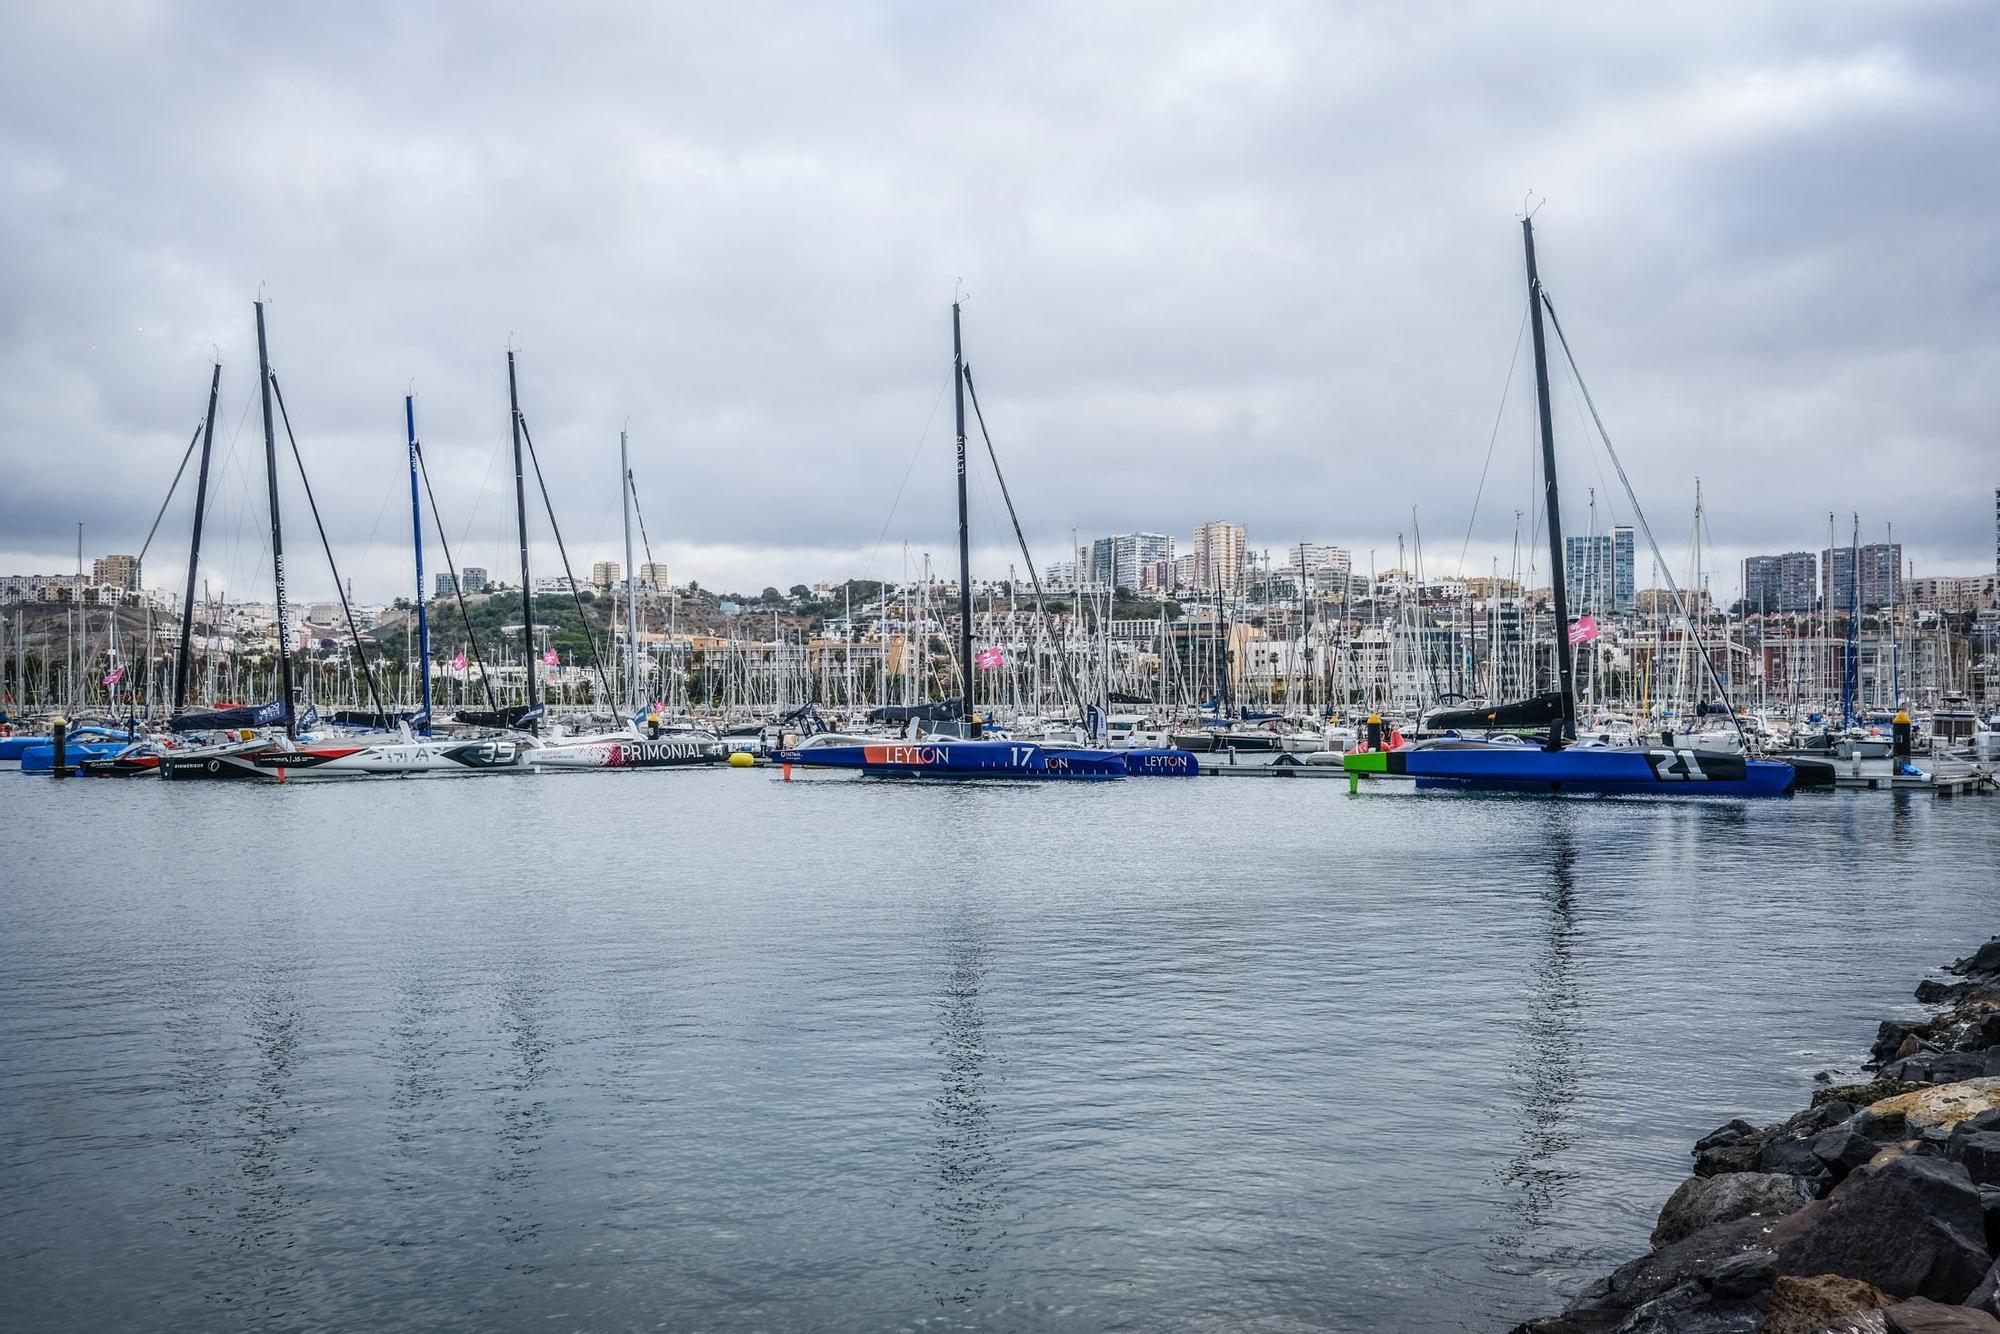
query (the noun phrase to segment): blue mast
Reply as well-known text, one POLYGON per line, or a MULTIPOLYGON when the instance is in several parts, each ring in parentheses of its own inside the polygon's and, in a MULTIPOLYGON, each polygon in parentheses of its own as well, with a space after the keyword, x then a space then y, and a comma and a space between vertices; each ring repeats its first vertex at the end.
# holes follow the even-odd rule
POLYGON ((431 703, 430 656, 423 558, 421 512, 419 504, 419 448, 414 425, 413 395, 406 395, 405 403, 411 490, 416 583, 416 606, 422 676, 421 733, 430 735, 431 703))

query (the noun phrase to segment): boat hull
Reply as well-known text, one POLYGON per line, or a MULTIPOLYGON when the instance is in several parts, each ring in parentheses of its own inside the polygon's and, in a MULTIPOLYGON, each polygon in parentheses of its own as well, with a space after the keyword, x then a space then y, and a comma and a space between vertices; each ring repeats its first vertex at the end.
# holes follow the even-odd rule
POLYGON ((529 751, 528 761, 537 768, 564 769, 650 769, 726 764, 728 750, 717 740, 666 737, 657 740, 623 736, 608 736, 600 738, 586 738, 561 744, 546 744, 529 751))
POLYGON ((1124 753, 1074 748, 1050 748, 1030 743, 976 740, 924 740, 778 749, 772 757, 782 764, 814 768, 845 769, 886 776, 950 778, 992 778, 1026 780, 1105 780, 1126 778, 1129 772, 1124 753))
POLYGON ((1196 777, 1200 772, 1197 758, 1193 753, 1177 748, 1162 748, 1143 747, 1127 749, 1121 752, 1126 762, 1128 774, 1133 777, 1196 777))
MULTIPOLYGON (((108 759, 118 755, 132 744, 128 737, 109 740, 87 740, 66 742, 65 761, 68 766, 75 767, 86 761, 108 759)), ((54 744, 44 739, 38 744, 30 746, 20 751, 19 766, 23 773, 50 773, 54 767, 54 744)))
POLYGON ((1381 752, 1366 752, 1345 756, 1344 767, 1353 776, 1395 776, 1412 778, 1419 788, 1576 794, 1771 797, 1789 794, 1797 777, 1790 765, 1732 755, 1682 750, 1625 750, 1591 747, 1570 748, 1552 752, 1529 746, 1464 742, 1381 752))
POLYGON ((288 747, 269 742, 164 755, 159 768, 163 778, 179 781, 289 781, 360 777, 469 775, 523 769, 526 752, 519 742, 508 737, 464 741, 324 742, 288 747))

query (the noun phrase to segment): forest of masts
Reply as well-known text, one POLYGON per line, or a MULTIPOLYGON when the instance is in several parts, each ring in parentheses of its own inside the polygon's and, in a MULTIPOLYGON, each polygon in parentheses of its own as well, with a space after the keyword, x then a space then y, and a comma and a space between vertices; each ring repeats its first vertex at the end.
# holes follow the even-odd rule
MULTIPOLYGON (((1522 698, 1554 687, 1553 621, 1545 606, 1517 599, 1379 597, 1348 604, 1329 598, 1261 604, 1211 598, 1175 609, 1088 593, 1059 595, 1040 613, 1027 598, 983 592, 975 603, 974 644, 1002 650, 998 667, 975 670, 974 703, 989 716, 1075 717, 1080 706, 1108 703, 1114 712, 1165 717, 1242 709, 1304 717, 1373 711, 1408 719, 1435 705, 1522 698)), ((630 645, 618 615, 595 628, 590 651, 571 649, 554 668, 540 664, 547 637, 528 652, 517 625, 474 646, 452 633, 442 602, 433 606, 432 687, 437 708, 520 700, 530 660, 542 671, 555 709, 662 708, 670 713, 733 718, 773 717, 808 703, 841 713, 955 697, 962 687, 955 655, 955 599, 923 585, 889 592, 858 613, 809 628, 752 610, 730 619, 727 636, 679 632, 662 607, 648 607, 639 640, 639 699, 622 700, 630 645)), ((1667 612, 1603 619, 1603 637, 1578 649, 1578 691, 1585 711, 1652 715, 1714 701, 1703 652, 1739 706, 1787 715, 1838 712, 1852 671, 1856 708, 1932 707, 1958 693, 1980 702, 1996 688, 1991 645, 1978 642, 1972 616, 1913 615, 1894 609, 1864 615, 1851 640, 1847 613, 1703 618, 1695 635, 1667 612)), ((170 711, 179 617, 148 608, 0 608, 0 694, 13 712, 158 718, 170 711)), ((363 650, 328 631, 295 656, 301 698, 324 708, 366 706, 362 652, 383 696, 408 703, 421 693, 414 644, 374 638, 363 650)), ((218 635, 197 616, 189 706, 268 699, 274 694, 275 656, 268 639, 218 635)))

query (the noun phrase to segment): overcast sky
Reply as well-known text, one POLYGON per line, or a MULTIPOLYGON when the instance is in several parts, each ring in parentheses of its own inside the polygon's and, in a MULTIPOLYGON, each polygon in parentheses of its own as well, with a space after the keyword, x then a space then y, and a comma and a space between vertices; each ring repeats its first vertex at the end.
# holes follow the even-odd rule
MULTIPOLYGON (((1423 533, 1429 570, 1482 572, 1534 500, 1527 351, 1508 378, 1525 307, 1518 215, 1532 189, 1543 276, 1668 559, 1684 564, 1697 476, 1719 567, 1743 551, 1824 546, 1828 510, 1876 540, 1891 522, 1921 574, 1991 570, 2000 429, 2000 9, 1989 3, 1570 5, 1243 4, 347 5, 9 4, 0 64, 0 573, 69 567, 79 519, 88 556, 138 549, 204 404, 211 358, 224 366, 208 576, 247 597, 268 590, 252 300, 266 294, 273 358, 339 560, 365 599, 393 597, 410 581, 402 397, 411 386, 455 556, 502 574, 514 566, 504 358, 509 342, 573 563, 617 557, 617 432, 627 420, 648 534, 675 577, 730 589, 902 572, 907 549, 953 559, 949 302, 963 284, 968 356, 1037 559, 1060 558, 1071 532, 1189 531, 1211 517, 1245 522, 1254 549, 1332 540, 1392 565, 1398 534, 1423 533)), ((1567 528, 1631 518, 1564 372, 1555 391, 1567 528)), ((302 495, 287 481, 287 562, 297 599, 330 591, 302 495)), ((976 575, 1005 575, 1011 537, 990 479, 973 488, 976 575)), ((186 549, 186 489, 148 555, 148 583, 177 586, 186 549)), ((536 574, 559 572, 538 516, 536 574)))

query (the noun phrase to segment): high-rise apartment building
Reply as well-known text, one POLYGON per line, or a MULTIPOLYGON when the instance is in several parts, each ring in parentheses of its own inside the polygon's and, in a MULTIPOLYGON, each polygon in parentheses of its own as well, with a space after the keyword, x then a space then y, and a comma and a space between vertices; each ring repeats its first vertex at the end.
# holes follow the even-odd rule
POLYGON ((639 566, 639 583, 642 589, 657 591, 664 589, 669 583, 668 567, 665 563, 643 562, 639 566))
POLYGON ((592 565, 591 583, 599 592, 607 592, 619 582, 622 572, 621 566, 618 562, 600 561, 592 565))
POLYGON ((1608 534, 1565 538, 1565 575, 1572 607, 1595 613, 1630 612, 1636 604, 1634 530, 1628 526, 1617 526, 1608 534))
POLYGON ((1195 528, 1192 546, 1195 559, 1195 585, 1198 589, 1233 594, 1241 592, 1247 544, 1246 529, 1241 525, 1225 521, 1212 521, 1195 528))
MULTIPOLYGON (((1859 592, 1862 610, 1896 605, 1902 601, 1902 549, 1900 543, 1873 543, 1859 547, 1859 592)), ((1856 591, 1856 548, 1849 546, 1828 549, 1821 553, 1824 605, 1832 611, 1853 610, 1856 591)))
POLYGON ((484 567, 464 566, 460 573, 461 586, 467 594, 477 593, 485 591, 489 585, 488 571, 484 567))
POLYGON ((1814 553, 1804 551, 1745 558, 1742 568, 1743 609, 1750 613, 1807 613, 1815 609, 1818 583, 1818 563, 1814 553))
POLYGON ((141 564, 137 557, 129 555, 107 555, 93 560, 92 581, 97 584, 105 585, 129 592, 140 591, 141 564))
POLYGON ((457 589, 452 575, 447 572, 437 572, 434 576, 434 588, 433 597, 438 598, 452 597, 457 589))
POLYGON ((1091 545, 1087 564, 1089 582, 1100 586, 1138 590, 1142 585, 1145 570, 1160 563, 1173 561, 1173 540, 1164 534, 1137 533, 1097 539, 1091 545))

